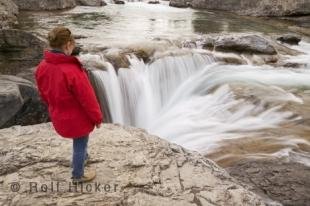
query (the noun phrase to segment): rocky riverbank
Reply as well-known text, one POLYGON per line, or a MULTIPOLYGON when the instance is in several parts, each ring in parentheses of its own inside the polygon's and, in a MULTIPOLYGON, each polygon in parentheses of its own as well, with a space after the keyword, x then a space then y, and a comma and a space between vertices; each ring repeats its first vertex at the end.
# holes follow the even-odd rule
POLYGON ((43 51, 46 46, 45 42, 32 34, 20 30, 4 29, 0 31, 0 108, 0 128, 9 127, 15 125, 24 125, 35 124, 48 121, 48 116, 46 108, 39 98, 37 90, 34 84, 34 76, 33 74, 35 67, 43 57, 43 51))
POLYGON ((277 1, 269 0, 252 1, 244 0, 231 0, 224 3, 220 0, 170 0, 170 6, 179 7, 190 7, 198 9, 202 9, 219 10, 225 11, 234 12, 241 15, 260 16, 287 16, 310 15, 310 2, 306 0, 293 0, 295 1, 287 0, 275 0, 277 1))
POLYGON ((102 0, 55 0, 51 1, 47 0, 39 0, 41 1, 35 0, 13 0, 13 2, 17 5, 20 10, 36 11, 40 11, 45 10, 45 11, 54 10, 60 10, 73 8, 78 5, 87 6, 104 6, 107 4, 102 0))
POLYGON ((60 0, 48 1, 50 0, 39 0, 41 1, 35 0, 0 0, 0 29, 12 28, 12 26, 18 24, 17 20, 17 16, 19 12, 24 10, 33 11, 39 11, 60 10, 69 9, 73 8, 78 5, 83 6, 103 6, 107 5, 105 1, 101 0, 60 0))
POLYGON ((96 182, 102 185, 99 192, 93 187, 81 193, 80 189, 76 192, 68 191, 70 177, 71 141, 59 137, 54 131, 50 124, 41 124, 39 125, 22 127, 18 126, 7 129, 0 130, 0 143, 7 146, 1 149, 0 170, 0 202, 6 205, 36 205, 40 204, 83 205, 90 205, 99 203, 105 205, 176 205, 189 206, 214 205, 237 206, 254 205, 252 206, 266 205, 260 197, 247 190, 214 163, 195 152, 189 151, 177 145, 171 144, 140 129, 107 124, 102 128, 96 131, 91 135, 89 151, 91 157, 90 168, 96 168, 97 172, 96 182), (38 192, 30 192, 29 183, 34 182, 40 185, 44 184, 59 183, 59 192, 48 188, 47 192, 40 191, 41 187, 38 192), (20 184, 20 190, 13 193, 11 185, 14 181, 20 184))
POLYGON ((13 0, 20 10, 38 10, 36 11, 45 10, 54 10, 67 9, 72 8, 76 6, 76 1, 74 0, 55 0, 51 1, 47 0, 39 0, 41 1, 33 0, 13 0))

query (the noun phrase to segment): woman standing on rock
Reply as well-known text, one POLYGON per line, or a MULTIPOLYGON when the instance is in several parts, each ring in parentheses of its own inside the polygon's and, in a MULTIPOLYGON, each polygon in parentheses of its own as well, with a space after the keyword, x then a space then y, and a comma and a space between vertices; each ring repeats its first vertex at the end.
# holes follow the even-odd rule
POLYGON ((84 173, 84 164, 88 157, 87 148, 89 133, 92 132, 95 126, 99 128, 103 120, 103 116, 101 111, 93 89, 89 81, 86 73, 78 59, 71 55, 75 47, 75 42, 70 30, 64 27, 57 27, 48 33, 48 39, 51 50, 44 52, 44 58, 39 65, 35 73, 36 80, 39 92, 42 99, 48 107, 49 114, 54 127, 58 134, 64 137, 73 139, 72 178, 74 183, 92 181, 96 175, 96 171, 89 171, 84 173))

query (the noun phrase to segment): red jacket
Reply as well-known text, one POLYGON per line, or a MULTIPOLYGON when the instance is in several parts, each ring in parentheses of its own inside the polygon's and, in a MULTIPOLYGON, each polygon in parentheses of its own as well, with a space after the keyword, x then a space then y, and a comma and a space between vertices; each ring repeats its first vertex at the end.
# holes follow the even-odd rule
POLYGON ((100 124, 103 120, 103 116, 94 91, 89 81, 86 73, 78 59, 76 57, 70 56, 60 53, 55 53, 48 51, 44 51, 44 58, 38 66, 35 72, 35 76, 39 92, 42 99, 47 105, 51 120, 55 129, 61 136, 69 138, 78 138, 89 134, 94 128, 95 124, 100 124))

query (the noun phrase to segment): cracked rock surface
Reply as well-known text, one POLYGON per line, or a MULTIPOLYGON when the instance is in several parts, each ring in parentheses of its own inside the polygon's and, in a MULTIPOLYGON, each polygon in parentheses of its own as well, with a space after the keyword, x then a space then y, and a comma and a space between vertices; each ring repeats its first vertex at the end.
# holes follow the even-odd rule
POLYGON ((93 132, 90 137, 88 150, 91 157, 88 168, 97 169, 97 178, 89 184, 80 185, 76 188, 70 184, 70 163, 72 152, 72 140, 59 137, 54 131, 50 123, 32 126, 17 126, 0 130, 0 145, 1 150, 0 167, 0 205, 109 205, 174 206, 194 206, 211 205, 240 206, 251 205, 255 206, 266 205, 262 199, 242 186, 224 170, 210 160, 195 152, 190 151, 145 132, 144 130, 130 127, 122 127, 117 125, 107 124, 93 132))
POLYGON ((265 159, 247 159, 240 162, 231 167, 227 168, 228 172, 242 182, 250 186, 252 191, 266 197, 277 201, 286 206, 301 206, 310 205, 310 167, 296 162, 291 162, 280 159, 282 158, 265 159))

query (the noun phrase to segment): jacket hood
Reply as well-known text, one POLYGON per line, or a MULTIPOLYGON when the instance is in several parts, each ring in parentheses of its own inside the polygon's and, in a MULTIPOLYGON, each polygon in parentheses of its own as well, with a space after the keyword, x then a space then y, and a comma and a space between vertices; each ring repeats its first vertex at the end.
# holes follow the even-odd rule
POLYGON ((76 64, 81 67, 82 65, 80 61, 74 56, 68 56, 62 53, 55 53, 47 50, 45 51, 44 52, 44 58, 46 62, 54 64, 61 64, 63 63, 76 64))

